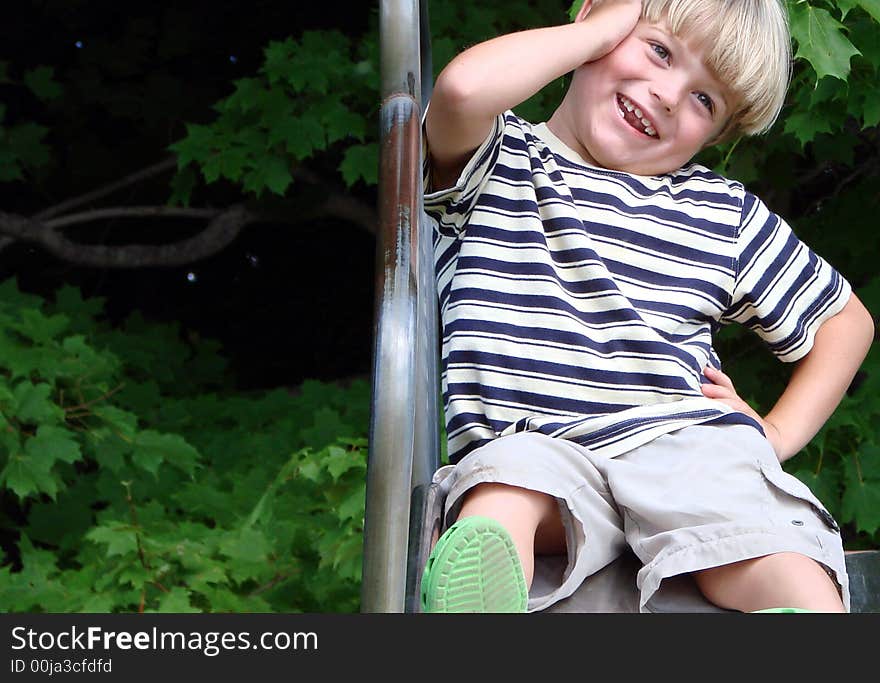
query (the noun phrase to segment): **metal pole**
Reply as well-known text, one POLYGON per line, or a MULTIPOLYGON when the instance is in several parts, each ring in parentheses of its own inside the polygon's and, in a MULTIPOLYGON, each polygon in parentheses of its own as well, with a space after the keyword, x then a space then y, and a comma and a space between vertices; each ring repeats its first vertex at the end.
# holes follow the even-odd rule
MULTIPOLYGON (((435 279, 432 229, 423 211, 421 198, 423 194, 422 178, 419 172, 418 279, 418 302, 416 372, 416 413, 412 478, 413 489, 429 483, 439 465, 440 455, 440 433, 438 421, 442 419, 439 406, 439 313, 435 279)), ((426 0, 422 0, 419 9, 419 46, 421 66, 421 112, 426 109, 433 83, 429 20, 426 0)))
POLYGON ((363 612, 404 612, 407 546, 414 449, 417 392, 416 367, 419 267, 418 225, 421 214, 419 9, 417 0, 383 0, 380 4, 381 73, 382 90, 379 201, 379 220, 373 364, 373 390, 367 482, 361 608, 363 612))

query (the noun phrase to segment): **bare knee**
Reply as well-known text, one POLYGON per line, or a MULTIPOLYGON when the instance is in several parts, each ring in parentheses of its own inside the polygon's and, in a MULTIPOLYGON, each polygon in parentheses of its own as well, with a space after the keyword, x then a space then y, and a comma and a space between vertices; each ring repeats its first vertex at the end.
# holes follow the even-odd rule
POLYGON ((464 496, 461 510, 463 515, 466 509, 475 508, 497 508, 503 510, 509 509, 518 511, 540 520, 551 514, 551 509, 555 504, 555 499, 544 493, 502 483, 486 482, 477 485, 468 490, 464 496))
POLYGON ((797 553, 783 552, 745 560, 692 573, 697 585, 706 598, 721 607, 748 612, 776 607, 792 607, 827 612, 843 612, 844 608, 836 584, 821 565, 811 558, 797 553))
POLYGON ((564 533, 558 503, 554 497, 542 492, 501 483, 487 482, 476 485, 466 493, 458 517, 481 515, 495 518, 507 527, 509 532, 515 536, 527 535, 533 537, 535 552, 539 554, 550 554, 565 551, 564 533))

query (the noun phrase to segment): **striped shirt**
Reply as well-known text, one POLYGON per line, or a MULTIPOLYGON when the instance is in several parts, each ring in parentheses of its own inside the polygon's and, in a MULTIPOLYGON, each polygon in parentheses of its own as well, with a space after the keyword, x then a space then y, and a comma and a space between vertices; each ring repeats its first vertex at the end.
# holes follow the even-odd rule
POLYGON ((442 321, 442 383, 450 461, 454 463, 475 448, 499 436, 530 430, 572 440, 611 458, 686 425, 714 422, 759 425, 754 420, 702 395, 703 367, 720 366, 711 335, 722 324, 738 322, 755 331, 782 361, 797 361, 809 351, 821 323, 842 309, 849 297, 850 285, 835 270, 795 237, 788 225, 741 185, 694 163, 662 176, 639 176, 591 166, 550 132, 545 124, 531 125, 508 111, 497 119, 492 133, 471 158, 453 187, 425 195, 425 210, 434 227, 435 264, 442 321))

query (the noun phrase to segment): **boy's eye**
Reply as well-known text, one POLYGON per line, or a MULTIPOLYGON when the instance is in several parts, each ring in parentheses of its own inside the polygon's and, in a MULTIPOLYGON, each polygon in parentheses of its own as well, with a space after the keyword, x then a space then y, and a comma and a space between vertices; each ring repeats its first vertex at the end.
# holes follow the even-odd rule
POLYGON ((656 43, 651 43, 651 47, 655 53, 661 60, 665 61, 669 59, 670 55, 668 50, 662 44, 656 43))
POLYGON ((697 93, 697 99, 710 113, 714 113, 714 103, 710 97, 704 93, 697 93))

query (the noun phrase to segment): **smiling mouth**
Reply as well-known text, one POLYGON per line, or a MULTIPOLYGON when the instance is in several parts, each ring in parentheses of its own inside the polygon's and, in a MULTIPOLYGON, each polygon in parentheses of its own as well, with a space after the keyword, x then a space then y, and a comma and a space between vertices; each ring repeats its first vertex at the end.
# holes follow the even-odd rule
POLYGON ((652 123, 636 105, 623 95, 617 94, 617 100, 618 110, 622 118, 633 128, 639 132, 651 138, 658 139, 659 137, 655 128, 652 123))

